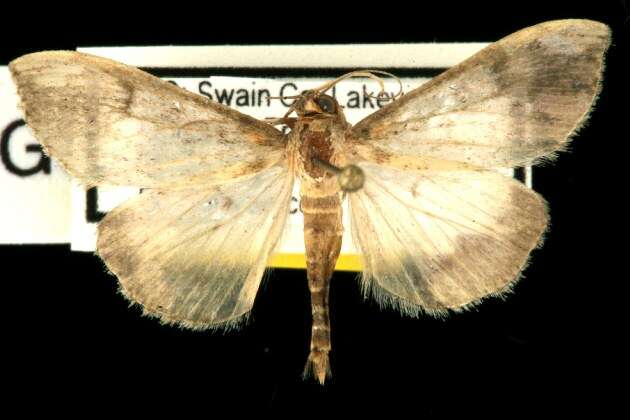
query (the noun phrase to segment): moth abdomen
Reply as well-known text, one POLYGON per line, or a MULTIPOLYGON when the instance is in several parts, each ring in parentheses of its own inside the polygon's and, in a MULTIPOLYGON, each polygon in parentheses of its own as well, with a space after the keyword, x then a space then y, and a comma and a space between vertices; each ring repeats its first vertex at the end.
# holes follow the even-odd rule
POLYGON ((303 195, 301 199, 301 208, 304 215, 304 230, 308 284, 311 295, 312 317, 312 330, 310 350, 305 373, 311 372, 321 384, 329 374, 329 367, 328 354, 331 348, 330 335, 329 302, 329 284, 340 252, 343 230, 341 200, 340 194, 336 191, 327 195, 318 195, 323 190, 315 190, 313 196, 303 195))

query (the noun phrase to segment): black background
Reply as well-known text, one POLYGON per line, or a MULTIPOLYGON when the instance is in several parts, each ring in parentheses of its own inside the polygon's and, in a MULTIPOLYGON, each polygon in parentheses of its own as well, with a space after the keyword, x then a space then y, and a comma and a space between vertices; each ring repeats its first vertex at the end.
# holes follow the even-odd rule
POLYGON ((550 203, 552 224, 543 249, 535 251, 524 278, 505 301, 492 299, 473 310, 444 320, 404 318, 361 298, 355 274, 337 273, 333 279, 331 295, 333 379, 324 387, 301 380, 310 334, 309 295, 303 270, 274 270, 261 288, 248 327, 227 333, 193 332, 165 326, 143 317, 118 294, 115 278, 107 274, 101 261, 91 254, 71 253, 67 246, 1 246, 3 381, 9 388, 4 401, 17 402, 23 410, 80 412, 90 416, 110 410, 114 413, 186 413, 197 411, 207 417, 270 408, 289 409, 297 417, 322 409, 410 411, 419 417, 444 418, 456 415, 536 415, 606 411, 613 407, 623 386, 621 349, 624 276, 618 274, 625 242, 615 243, 611 237, 623 238, 622 223, 610 209, 623 206, 624 190, 615 185, 626 175, 614 159, 621 158, 628 136, 616 117, 627 113, 622 92, 628 73, 623 59, 628 53, 628 5, 625 1, 591 2, 589 6, 548 1, 433 5, 427 8, 398 4, 357 4, 347 11, 332 3, 294 3, 286 6, 236 4, 232 10, 175 4, 129 11, 124 5, 93 3, 58 11, 58 5, 10 12, 3 17, 0 50, 0 65, 30 51, 100 45, 213 44, 493 41, 526 26, 556 18, 588 18, 605 22, 613 28, 613 46, 608 55, 604 89, 588 125, 575 137, 570 153, 562 154, 554 164, 535 170, 535 187, 550 203))

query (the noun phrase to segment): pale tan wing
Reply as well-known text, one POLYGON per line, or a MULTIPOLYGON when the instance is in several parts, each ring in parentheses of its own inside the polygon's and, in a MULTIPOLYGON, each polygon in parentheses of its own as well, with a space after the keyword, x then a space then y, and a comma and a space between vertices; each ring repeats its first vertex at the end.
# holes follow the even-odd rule
POLYGON ((511 178, 488 170, 408 171, 385 167, 369 163, 361 163, 367 177, 363 189, 348 195, 350 211, 352 239, 361 253, 364 267, 363 284, 367 293, 373 295, 380 303, 391 305, 413 315, 421 310, 438 314, 448 309, 457 309, 476 302, 487 295, 499 294, 508 290, 526 264, 530 252, 537 246, 547 225, 546 205, 542 197, 511 178))
POLYGON ((543 157, 549 157, 566 146, 570 137, 583 123, 600 89, 604 53, 610 42, 610 30, 605 24, 587 20, 561 20, 547 22, 519 31, 489 46, 460 64, 450 69, 359 122, 352 130, 347 144, 351 160, 367 160, 402 168, 426 168, 425 158, 453 160, 484 167, 510 167, 530 164, 543 157))
POLYGON ((56 51, 30 54, 14 60, 9 66, 20 96, 26 121, 49 155, 60 161, 67 170, 87 185, 132 185, 142 187, 186 187, 193 184, 206 184, 251 174, 270 166, 282 159, 285 143, 280 132, 269 125, 134 68, 111 60, 76 52, 56 51))
POLYGON ((235 181, 211 188, 196 188, 173 190, 148 190, 109 213, 99 225, 97 251, 111 271, 118 277, 122 292, 132 301, 141 304, 147 314, 159 317, 162 321, 197 329, 232 325, 251 309, 269 256, 280 237, 289 213, 293 176, 286 167, 274 166, 249 179, 235 181))

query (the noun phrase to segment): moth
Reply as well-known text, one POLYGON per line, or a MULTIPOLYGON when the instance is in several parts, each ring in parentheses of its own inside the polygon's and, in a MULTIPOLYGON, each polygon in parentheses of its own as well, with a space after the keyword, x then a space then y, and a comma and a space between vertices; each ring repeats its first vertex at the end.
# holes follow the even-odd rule
POLYGON ((268 260, 282 235, 288 215, 294 179, 299 179, 309 288, 312 306, 312 333, 307 368, 322 385, 329 374, 330 326, 328 307, 329 285, 340 250, 343 230, 349 228, 362 259, 363 272, 361 284, 366 295, 409 316, 424 313, 439 315, 467 308, 488 296, 502 295, 512 287, 527 263, 530 252, 538 246, 549 221, 545 202, 540 195, 494 169, 531 165, 554 158, 583 124, 601 87, 604 54, 611 40, 607 25, 587 20, 561 20, 542 23, 512 34, 387 105, 353 126, 346 122, 341 105, 326 93, 338 80, 298 95, 289 114, 270 125, 128 66, 110 60, 76 52, 39 52, 11 61, 10 70, 18 90, 25 119, 46 152, 86 186, 138 186, 144 192, 111 211, 98 226, 97 253, 119 281, 122 294, 162 321, 193 329, 234 326, 250 312, 268 260), (342 225, 342 200, 348 200, 351 226, 342 225), (285 135, 273 125, 286 124, 291 130, 285 135))

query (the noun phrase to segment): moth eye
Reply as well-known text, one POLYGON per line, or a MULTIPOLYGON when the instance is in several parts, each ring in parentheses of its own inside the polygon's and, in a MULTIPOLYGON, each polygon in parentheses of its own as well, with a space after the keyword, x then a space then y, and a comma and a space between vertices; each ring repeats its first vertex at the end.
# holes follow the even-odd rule
POLYGON ((333 98, 327 95, 323 95, 319 97, 318 97, 316 101, 323 112, 327 113, 334 113, 335 111, 335 102, 333 98))

